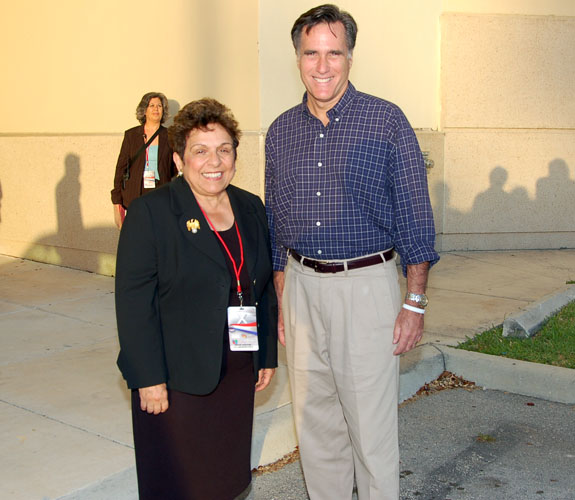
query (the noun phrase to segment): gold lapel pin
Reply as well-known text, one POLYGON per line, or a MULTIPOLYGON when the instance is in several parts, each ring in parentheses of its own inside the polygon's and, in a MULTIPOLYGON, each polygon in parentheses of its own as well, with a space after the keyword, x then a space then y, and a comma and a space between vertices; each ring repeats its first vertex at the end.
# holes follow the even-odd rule
POLYGON ((186 224, 187 230, 192 232, 195 233, 200 229, 200 224, 198 220, 196 219, 191 219, 186 222, 186 224))

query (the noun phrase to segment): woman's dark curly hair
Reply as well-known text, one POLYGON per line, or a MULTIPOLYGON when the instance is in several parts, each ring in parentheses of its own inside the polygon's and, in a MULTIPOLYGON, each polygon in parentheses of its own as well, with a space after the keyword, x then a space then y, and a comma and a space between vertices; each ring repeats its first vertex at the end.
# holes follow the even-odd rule
POLYGON ((169 105, 168 101, 166 97, 163 93, 155 92, 149 92, 142 97, 140 102, 137 107, 136 112, 136 116, 140 124, 144 125, 146 121, 146 117, 145 114, 149 104, 150 100, 154 98, 158 98, 161 100, 163 111, 161 119, 161 123, 164 123, 167 118, 169 118, 169 105))
POLYGON ((237 157, 237 148, 241 134, 238 123, 235 119, 230 109, 216 100, 211 98, 205 98, 187 103, 177 114, 174 119, 173 123, 168 129, 168 136, 170 145, 183 161, 187 139, 191 130, 198 129, 205 131, 210 129, 209 125, 220 124, 228 133, 232 140, 234 153, 234 157, 237 157))

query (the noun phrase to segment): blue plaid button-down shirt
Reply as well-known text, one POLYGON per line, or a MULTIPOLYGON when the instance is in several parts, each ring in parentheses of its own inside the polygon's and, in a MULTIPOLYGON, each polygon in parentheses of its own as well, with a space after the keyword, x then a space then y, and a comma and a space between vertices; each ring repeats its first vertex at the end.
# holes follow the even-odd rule
POLYGON ((319 260, 349 259, 375 253, 393 247, 400 255, 404 273, 407 265, 425 262, 435 263, 439 258, 434 249, 435 230, 428 192, 426 172, 421 152, 414 132, 401 110, 394 104, 358 91, 350 84, 338 103, 328 112, 329 124, 325 126, 308 111, 306 93, 302 103, 279 116, 270 126, 266 139, 266 206, 271 235, 274 270, 283 270, 287 260, 286 249, 290 248, 307 257, 319 260))

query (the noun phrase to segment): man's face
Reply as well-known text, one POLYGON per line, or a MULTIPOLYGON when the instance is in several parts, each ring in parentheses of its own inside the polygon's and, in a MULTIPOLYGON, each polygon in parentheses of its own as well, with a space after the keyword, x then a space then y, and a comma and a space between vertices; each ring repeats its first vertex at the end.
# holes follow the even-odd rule
POLYGON ((324 23, 316 25, 307 33, 303 30, 301 37, 297 62, 302 81, 308 93, 308 102, 313 113, 314 106, 324 110, 331 109, 339 100, 346 91, 352 61, 346 45, 345 29, 341 21, 330 25, 324 23))

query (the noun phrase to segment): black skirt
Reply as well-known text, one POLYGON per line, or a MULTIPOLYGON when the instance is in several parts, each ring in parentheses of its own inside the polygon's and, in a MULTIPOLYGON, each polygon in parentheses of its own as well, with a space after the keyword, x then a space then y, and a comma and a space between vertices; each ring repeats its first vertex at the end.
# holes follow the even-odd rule
POLYGON ((226 348, 227 366, 223 377, 216 389, 208 395, 198 396, 170 390, 168 411, 158 415, 151 415, 141 410, 138 390, 132 391, 132 412, 139 494, 141 500, 232 500, 249 486, 251 479, 250 459, 254 400, 254 378, 252 353, 246 352, 231 352, 226 348))
MULTIPOLYGON (((252 352, 231 352, 229 347, 227 326, 222 332, 223 340, 221 377, 217 387, 211 394, 200 396, 169 390, 169 409, 160 415, 151 415, 141 410, 138 390, 132 391, 132 410, 134 439, 140 500, 232 500, 246 489, 251 481, 251 466, 250 461, 255 385, 253 358, 252 352)), ((234 225, 230 230, 220 232, 238 266, 241 260, 240 246, 236 230, 234 225)), ((226 252, 221 248, 232 279, 229 294, 229 305, 239 305, 233 267, 226 252)), ((239 274, 246 304, 251 304, 249 276, 245 264, 239 274)))

